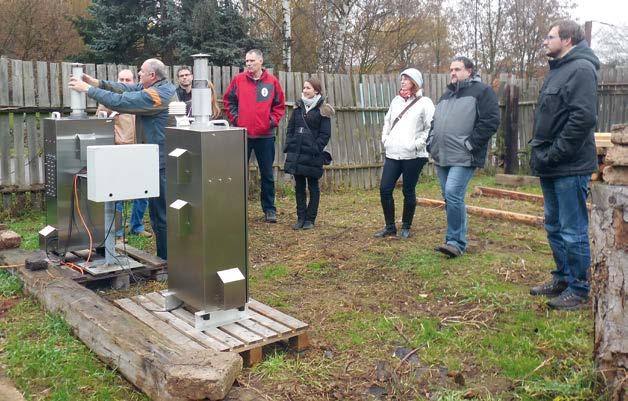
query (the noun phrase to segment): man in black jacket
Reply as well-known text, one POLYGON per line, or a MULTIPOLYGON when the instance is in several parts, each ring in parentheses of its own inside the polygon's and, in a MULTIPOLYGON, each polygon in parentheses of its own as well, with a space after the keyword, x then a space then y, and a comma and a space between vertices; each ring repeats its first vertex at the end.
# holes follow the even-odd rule
POLYGON ((585 42, 583 28, 573 21, 564 20, 554 23, 543 43, 549 60, 550 70, 544 82, 537 104, 534 127, 534 135, 530 143, 531 150, 530 165, 533 174, 540 177, 545 203, 545 227, 556 266, 550 281, 531 288, 530 295, 544 295, 552 297, 547 304, 552 308, 569 310, 586 306, 589 293, 589 279, 590 253, 588 231, 588 215, 586 201, 590 176, 597 168, 597 161, 594 134, 597 110, 597 70, 600 64, 598 59, 585 42))

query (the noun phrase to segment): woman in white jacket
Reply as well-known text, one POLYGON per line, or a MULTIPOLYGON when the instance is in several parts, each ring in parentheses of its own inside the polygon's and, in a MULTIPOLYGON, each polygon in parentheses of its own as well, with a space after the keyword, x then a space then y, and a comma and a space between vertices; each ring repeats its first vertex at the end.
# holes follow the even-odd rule
POLYGON ((392 101, 384 120, 382 135, 382 142, 385 148, 385 159, 380 186, 380 195, 385 221, 385 227, 374 235, 378 238, 397 235, 395 220, 394 200, 392 195, 395 185, 399 178, 403 173, 403 187, 404 203, 400 236, 408 239, 416 206, 416 198, 415 189, 421 170, 428 160, 428 154, 426 150, 426 142, 435 108, 432 101, 428 98, 422 96, 423 79, 421 73, 416 69, 410 68, 405 70, 400 74, 401 88, 398 95, 392 101))

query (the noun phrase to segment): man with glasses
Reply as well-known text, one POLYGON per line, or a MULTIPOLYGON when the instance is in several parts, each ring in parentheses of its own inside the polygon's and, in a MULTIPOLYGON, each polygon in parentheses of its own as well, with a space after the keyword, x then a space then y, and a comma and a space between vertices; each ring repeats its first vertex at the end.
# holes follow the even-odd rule
POLYGON ((139 72, 140 84, 129 84, 96 79, 84 73, 82 80, 72 77, 69 84, 70 89, 86 92, 88 96, 112 110, 122 113, 136 114, 139 118, 145 141, 149 144, 157 144, 159 148, 159 163, 160 193, 159 197, 149 199, 149 213, 152 227, 156 237, 157 255, 163 259, 167 259, 166 181, 165 166, 165 128, 168 121, 168 104, 175 95, 175 86, 166 79, 166 67, 159 59, 148 59, 142 65, 139 72))
POLYGON ((530 295, 544 295, 549 297, 548 306, 554 309, 572 310, 586 306, 590 287, 589 278, 590 254, 588 226, 588 212, 586 202, 589 181, 592 173, 598 169, 594 133, 597 111, 597 73, 601 63, 586 43, 582 27, 573 21, 564 20, 553 23, 549 32, 543 43, 549 62, 550 69, 543 84, 536 107, 533 138, 530 142, 530 166, 533 174, 540 177, 544 200, 545 228, 556 266, 550 281, 531 288, 530 295))

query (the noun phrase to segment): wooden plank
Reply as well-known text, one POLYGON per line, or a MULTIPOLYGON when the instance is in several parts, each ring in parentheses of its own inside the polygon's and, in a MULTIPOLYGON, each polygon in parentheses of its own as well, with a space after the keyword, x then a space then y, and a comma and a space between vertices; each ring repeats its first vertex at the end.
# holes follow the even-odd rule
POLYGON ((24 101, 24 106, 31 107, 36 106, 36 96, 35 87, 36 83, 33 62, 29 61, 23 61, 22 64, 23 79, 24 101))
MULTIPOLYGON (((229 346, 230 349, 243 346, 243 342, 215 328, 210 328, 212 329, 203 330, 203 332, 216 340, 229 346)), ((193 314, 183 308, 178 308, 171 312, 173 315, 183 320, 191 326, 194 326, 195 322, 195 318, 193 314)), ((146 297, 157 305, 163 308, 165 305, 165 299, 161 293, 153 292, 145 295, 146 297)))
POLYGON ((140 321, 160 334, 177 343, 181 346, 194 350, 199 350, 205 348, 196 342, 184 335, 164 321, 158 318, 146 309, 131 300, 131 299, 126 298, 116 300, 113 302, 135 317, 140 321))
POLYGON ((286 334, 294 331, 293 329, 276 321, 258 313, 251 309, 248 309, 248 314, 252 320, 262 325, 271 329, 276 332, 282 334, 286 334))
POLYGON ((236 323, 244 327, 248 330, 257 334, 265 338, 270 338, 279 337, 280 333, 270 329, 267 327, 258 323, 253 320, 249 319, 243 319, 236 323))
POLYGON ((100 80, 108 80, 107 71, 107 65, 103 64, 99 64, 101 65, 96 65, 96 78, 100 80))
POLYGON ((54 108, 61 107, 62 96, 60 73, 60 65, 57 63, 50 63, 49 66, 50 72, 49 76, 50 88, 50 106, 54 108))
POLYGON ((9 100, 9 70, 8 66, 9 64, 8 59, 4 57, 0 57, 0 106, 6 106, 10 105, 9 100))
POLYGON ((117 77, 118 69, 117 65, 113 64, 108 64, 106 65, 107 71, 107 79, 114 82, 117 81, 117 77))
POLYGON ((13 123, 13 146, 15 155, 13 168, 14 174, 14 179, 13 184, 22 188, 26 186, 25 173, 25 158, 24 135, 24 116, 23 112, 18 114, 14 114, 13 123))
POLYGON ((226 67, 224 66, 222 67, 221 68, 221 74, 223 91, 226 91, 231 81, 231 71, 230 67, 226 67))
POLYGON ((23 106, 24 104, 23 82, 23 78, 22 61, 18 60, 11 60, 11 79, 12 97, 10 103, 13 106, 23 106))
POLYGON ((499 185, 511 186, 534 185, 540 185, 540 181, 538 177, 518 175, 496 174, 495 177, 495 183, 499 185))
POLYGON ((271 307, 257 301, 251 298, 248 304, 249 308, 253 310, 286 326, 290 327, 294 329, 303 329, 308 327, 308 324, 301 321, 293 317, 283 313, 271 307))
POLYGON ((142 263, 155 267, 162 267, 166 265, 166 261, 162 259, 155 255, 150 254, 142 250, 133 247, 127 244, 123 245, 116 245, 116 250, 122 254, 126 254, 132 257, 142 263))
POLYGON ((40 146, 39 130, 37 130, 36 121, 36 114, 26 114, 26 131, 28 147, 28 157, 29 179, 28 186, 30 186, 43 183, 42 177, 40 177, 40 164, 42 158, 38 157, 40 146))
POLYGON ((10 138, 9 113, 0 113, 0 185, 11 185, 10 170, 11 172, 10 161, 11 160, 10 153, 10 138))
POLYGON ((544 204, 544 199, 542 195, 538 195, 514 191, 505 190, 501 189, 481 186, 475 186, 475 194, 482 196, 494 197, 508 199, 525 201, 542 205, 544 204))
POLYGON ((246 329, 246 328, 235 323, 228 324, 219 326, 219 329, 225 332, 231 336, 238 339, 244 343, 248 345, 256 343, 262 341, 263 337, 257 334, 246 329))
POLYGON ((199 330, 195 329, 192 325, 182 319, 177 317, 173 313, 159 310, 163 308, 153 302, 143 295, 140 295, 133 298, 133 300, 148 310, 155 314, 155 316, 173 327, 180 332, 184 334, 188 337, 205 346, 220 351, 226 351, 230 347, 206 335, 199 330))
POLYGON ((50 100, 48 72, 48 64, 45 62, 38 61, 36 65, 37 77, 37 102, 38 106, 43 107, 50 107, 50 100))
POLYGON ((71 107, 71 99, 70 90, 68 86, 72 71, 71 66, 72 63, 63 62, 61 65, 61 80, 62 102, 63 107, 71 107))
POLYGON ((242 363, 240 356, 208 349, 200 350, 191 350, 161 335, 92 291, 85 288, 68 278, 64 278, 57 268, 49 268, 44 271, 32 272, 22 268, 18 272, 26 290, 37 298, 46 309, 61 314, 77 336, 102 360, 118 371, 132 383, 143 391, 154 401, 170 401, 188 399, 220 399, 224 398, 241 369, 242 363))
MULTIPOLYGON (((495 209, 472 206, 466 206, 467 212, 470 214, 493 219, 497 219, 539 227, 543 227, 544 221, 543 217, 505 211, 495 209)), ((436 200, 424 198, 417 198, 417 205, 422 206, 444 208, 445 202, 440 200, 436 200)))
POLYGON ((223 84, 221 76, 221 68, 218 66, 213 66, 211 67, 212 75, 212 81, 214 85, 215 89, 219 95, 219 100, 221 100, 224 95, 226 89, 227 88, 223 86, 223 84))

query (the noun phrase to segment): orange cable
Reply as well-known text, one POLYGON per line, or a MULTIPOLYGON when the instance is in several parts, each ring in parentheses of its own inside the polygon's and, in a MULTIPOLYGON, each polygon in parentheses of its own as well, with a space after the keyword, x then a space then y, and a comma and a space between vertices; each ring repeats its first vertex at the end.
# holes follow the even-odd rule
POLYGON ((88 256, 86 261, 89 262, 91 257, 92 249, 93 245, 93 241, 91 233, 88 228, 85 222, 81 213, 78 195, 77 185, 78 175, 75 175, 74 180, 74 188, 75 202, 79 216, 84 227, 88 235, 89 239, 89 245, 88 256))

